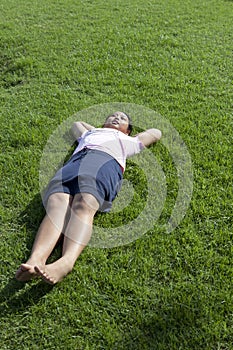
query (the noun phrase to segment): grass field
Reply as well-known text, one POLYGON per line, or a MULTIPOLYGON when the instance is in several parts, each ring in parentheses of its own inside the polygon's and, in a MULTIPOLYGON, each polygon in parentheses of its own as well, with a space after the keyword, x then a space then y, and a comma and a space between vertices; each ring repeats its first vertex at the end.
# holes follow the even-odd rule
MULTIPOLYGON (((97 1, 53 0, 28 1, 2 0, 0 4, 0 67, 1 125, 0 142, 1 148, 0 161, 1 221, 0 236, 1 266, 0 349, 43 349, 112 350, 116 349, 153 350, 233 350, 232 253, 232 151, 233 63, 232 51, 233 29, 233 2, 224 0, 195 1, 165 0, 97 1), (39 177, 40 160, 47 141, 53 131, 64 121, 75 113, 91 106, 114 102, 123 102, 144 106, 159 113, 170 122, 179 133, 191 156, 194 180, 192 199, 183 221, 170 234, 160 228, 168 220, 177 195, 177 173, 169 153, 161 143, 150 148, 166 175, 167 197, 161 216, 152 230, 130 244, 106 249, 87 247, 79 259, 74 270, 63 282, 52 287, 38 280, 25 284, 15 281, 14 274, 20 263, 28 258, 33 239, 44 213, 40 198, 39 177)), ((143 172, 138 171, 135 185, 138 202, 143 201, 143 172)), ((127 210, 128 220, 135 215, 133 208, 127 210)), ((104 225, 111 224, 108 215, 101 219, 104 225)), ((114 216, 114 225, 121 225, 120 218, 114 216)), ((130 163, 127 176, 135 176, 130 173, 132 167, 130 163)), ((60 253, 58 248, 53 257, 60 253)))

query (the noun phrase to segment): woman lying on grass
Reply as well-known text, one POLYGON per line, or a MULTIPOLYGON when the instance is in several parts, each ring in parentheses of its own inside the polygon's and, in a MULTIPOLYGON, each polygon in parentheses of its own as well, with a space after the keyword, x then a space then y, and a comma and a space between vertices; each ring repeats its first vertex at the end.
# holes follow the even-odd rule
POLYGON ((113 201, 119 191, 126 162, 126 158, 138 153, 146 147, 157 141, 161 138, 161 131, 157 129, 150 129, 140 133, 133 137, 129 136, 132 130, 131 118, 123 112, 117 112, 107 117, 102 128, 96 128, 84 122, 73 123, 72 132, 78 141, 78 145, 69 161, 58 171, 48 185, 43 200, 46 210, 46 214, 40 226, 33 245, 31 255, 27 262, 22 264, 17 271, 15 276, 18 281, 27 281, 39 275, 47 283, 54 284, 62 280, 72 269, 77 259, 91 238, 94 215, 98 211, 109 211, 113 201), (62 233, 64 233, 64 238, 61 257, 53 263, 45 264, 62 233))

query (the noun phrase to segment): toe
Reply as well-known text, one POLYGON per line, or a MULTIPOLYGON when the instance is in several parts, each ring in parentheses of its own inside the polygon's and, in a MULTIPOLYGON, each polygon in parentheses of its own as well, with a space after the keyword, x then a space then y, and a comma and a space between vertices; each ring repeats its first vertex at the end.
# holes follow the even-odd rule
POLYGON ((46 271, 44 271, 37 266, 35 266, 35 270, 41 277, 46 283, 53 285, 56 283, 55 279, 47 274, 46 271))

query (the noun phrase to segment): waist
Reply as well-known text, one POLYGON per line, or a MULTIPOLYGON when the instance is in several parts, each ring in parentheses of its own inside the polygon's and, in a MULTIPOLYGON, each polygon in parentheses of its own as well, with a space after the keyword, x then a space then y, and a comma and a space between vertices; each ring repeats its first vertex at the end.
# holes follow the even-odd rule
POLYGON ((122 172, 123 173, 124 173, 124 169, 121 164, 117 161, 117 159, 113 157, 113 156, 106 152, 97 149, 87 148, 89 147, 85 147, 80 150, 80 151, 73 153, 73 154, 70 160, 81 159, 87 155, 91 155, 92 154, 97 156, 98 155, 102 157, 102 158, 104 157, 106 161, 113 160, 117 163, 122 172))

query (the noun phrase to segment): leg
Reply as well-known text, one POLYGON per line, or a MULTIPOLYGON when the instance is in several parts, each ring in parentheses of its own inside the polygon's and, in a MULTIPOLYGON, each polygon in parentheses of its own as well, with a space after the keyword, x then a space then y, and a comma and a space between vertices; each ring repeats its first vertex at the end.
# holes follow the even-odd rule
POLYGON ((48 202, 46 210, 46 214, 40 226, 33 245, 32 250, 30 257, 26 263, 21 265, 17 271, 15 276, 17 280, 22 281, 27 281, 36 276, 37 274, 34 268, 35 265, 41 266, 45 265, 47 259, 51 253, 55 246, 60 236, 64 226, 66 219, 67 215, 69 215, 69 210, 72 198, 69 194, 61 193, 55 193, 50 196, 48 202))
POLYGON ((63 247, 62 257, 53 263, 46 265, 44 269, 37 265, 35 268, 36 272, 41 275, 41 276, 47 283, 54 284, 60 281, 72 270, 75 263, 77 259, 91 238, 93 219, 96 212, 98 210, 99 204, 95 197, 90 194, 86 193, 79 194, 78 193, 74 198, 72 203, 70 220, 66 228, 65 233, 63 247))

